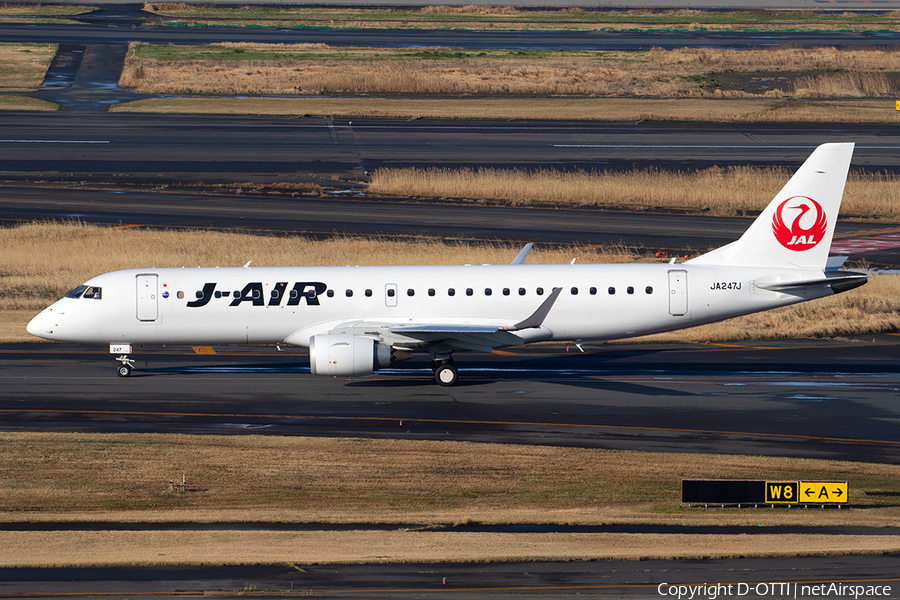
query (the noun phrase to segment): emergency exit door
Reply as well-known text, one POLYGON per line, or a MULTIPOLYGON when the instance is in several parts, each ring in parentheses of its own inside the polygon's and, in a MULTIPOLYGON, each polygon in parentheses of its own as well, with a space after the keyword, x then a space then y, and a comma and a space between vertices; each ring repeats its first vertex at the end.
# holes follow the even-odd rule
POLYGON ((673 316, 683 316, 687 314, 688 309, 687 286, 687 272, 684 270, 671 270, 668 272, 669 280, 669 313, 673 316))
POLYGON ((158 276, 155 274, 140 274, 136 276, 137 298, 136 316, 138 320, 143 322, 150 321, 156 321, 158 317, 158 276))

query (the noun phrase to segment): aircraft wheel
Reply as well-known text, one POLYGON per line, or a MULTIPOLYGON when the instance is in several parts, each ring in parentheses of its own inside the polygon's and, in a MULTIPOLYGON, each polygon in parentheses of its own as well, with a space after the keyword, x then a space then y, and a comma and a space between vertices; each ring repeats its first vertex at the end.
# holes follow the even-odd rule
POLYGON ((444 363, 435 370, 434 376, 437 383, 442 386, 453 386, 457 384, 458 380, 458 369, 451 363, 444 363))
POLYGON ((119 377, 129 377, 133 370, 131 366, 126 364, 122 364, 117 367, 117 373, 119 377))

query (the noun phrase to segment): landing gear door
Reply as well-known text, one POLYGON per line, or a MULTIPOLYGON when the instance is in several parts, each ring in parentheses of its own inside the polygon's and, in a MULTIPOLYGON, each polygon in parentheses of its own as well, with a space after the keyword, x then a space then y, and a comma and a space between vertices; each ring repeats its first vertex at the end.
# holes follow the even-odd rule
POLYGON ((157 320, 158 316, 158 276, 155 274, 140 274, 136 276, 136 295, 137 299, 136 312, 137 320, 144 322, 152 322, 157 320))
POLYGON ((687 284, 687 272, 684 270, 668 270, 669 286, 669 314, 672 316, 681 317, 687 315, 688 311, 687 284))

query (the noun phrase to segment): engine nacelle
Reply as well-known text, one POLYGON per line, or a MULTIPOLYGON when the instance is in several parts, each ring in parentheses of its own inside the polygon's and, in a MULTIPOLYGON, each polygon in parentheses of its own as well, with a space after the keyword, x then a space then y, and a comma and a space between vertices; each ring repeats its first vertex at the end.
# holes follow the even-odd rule
POLYGON ((309 353, 311 373, 315 375, 348 376, 370 375, 377 369, 389 366, 392 361, 391 347, 379 343, 372 338, 345 334, 319 334, 310 338, 309 353))

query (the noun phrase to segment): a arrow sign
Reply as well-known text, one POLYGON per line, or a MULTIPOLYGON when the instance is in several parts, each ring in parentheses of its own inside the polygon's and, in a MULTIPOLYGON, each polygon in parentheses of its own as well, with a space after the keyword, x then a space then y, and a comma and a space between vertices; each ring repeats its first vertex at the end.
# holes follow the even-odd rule
POLYGON ((831 503, 846 503, 848 492, 848 482, 833 482, 819 481, 817 482, 799 482, 799 492, 800 502, 806 502, 818 504, 831 503))

